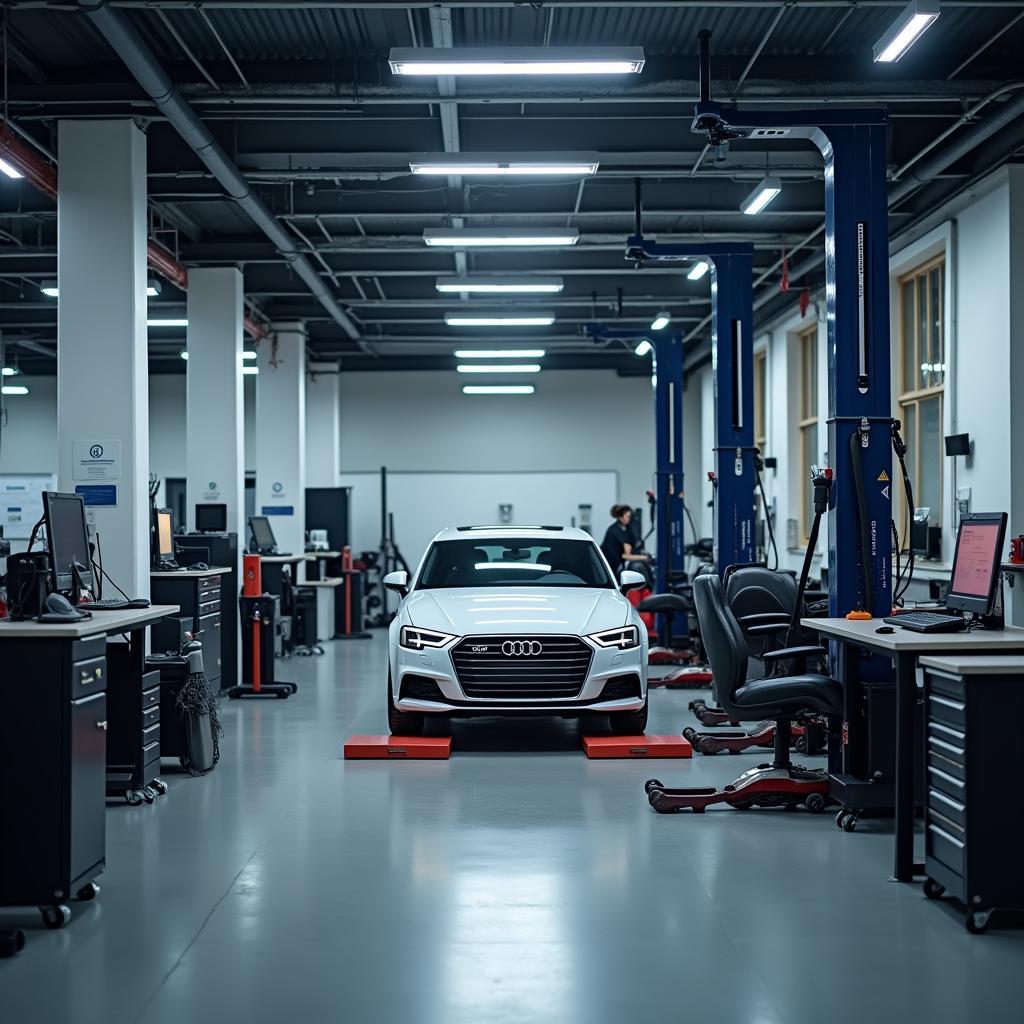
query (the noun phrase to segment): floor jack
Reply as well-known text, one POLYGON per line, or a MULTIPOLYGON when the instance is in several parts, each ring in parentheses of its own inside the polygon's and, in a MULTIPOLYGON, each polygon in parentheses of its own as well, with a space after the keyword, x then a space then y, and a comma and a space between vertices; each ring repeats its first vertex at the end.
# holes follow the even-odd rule
POLYGON ((788 720, 779 720, 775 730, 773 763, 760 765, 742 774, 732 783, 720 789, 709 788, 669 789, 657 779, 647 780, 645 787, 650 805, 660 814, 689 809, 702 814, 708 806, 723 802, 737 809, 748 809, 756 806, 793 808, 802 805, 811 813, 821 813, 829 802, 827 777, 821 772, 792 765, 789 760, 791 725, 788 720))
POLYGON ((240 601, 243 636, 243 655, 242 664, 243 678, 248 677, 252 681, 231 687, 228 691, 229 698, 272 696, 284 700, 299 689, 295 683, 274 681, 274 609, 276 599, 262 592, 260 555, 246 554, 243 560, 243 591, 240 601), (251 635, 251 644, 244 643, 247 630, 251 635))
MULTIPOLYGON (((713 755, 724 750, 730 753, 738 753, 751 748, 771 748, 774 744, 777 724, 773 721, 763 721, 748 731, 721 730, 713 733, 699 732, 691 727, 685 728, 682 734, 696 750, 705 755, 713 755)), ((824 749, 827 738, 827 725, 818 716, 793 723, 790 732, 790 745, 798 752, 804 754, 818 754, 824 749)))

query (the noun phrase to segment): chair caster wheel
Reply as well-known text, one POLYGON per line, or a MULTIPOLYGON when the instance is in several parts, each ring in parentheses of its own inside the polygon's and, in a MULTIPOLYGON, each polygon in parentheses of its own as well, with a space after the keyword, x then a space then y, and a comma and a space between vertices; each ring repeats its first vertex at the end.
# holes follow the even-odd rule
POLYGON ((645 792, 649 795, 654 791, 664 789, 664 785, 660 780, 654 779, 648 779, 645 784, 645 792))
POLYGON ((825 797, 820 793, 810 793, 804 801, 804 805, 807 811, 813 814, 818 814, 824 811, 826 804, 825 797))
POLYGON ((965 925, 968 931, 972 934, 982 934, 987 930, 991 916, 991 910, 984 912, 968 912, 965 918, 965 925))
POLYGON ((923 893, 927 899, 936 900, 941 898, 945 892, 945 887, 930 878, 926 878, 923 887, 923 893))
POLYGON ((54 930, 63 928, 71 919, 71 911, 66 905, 62 905, 44 906, 39 908, 43 922, 46 928, 54 930))
POLYGON ((124 795, 125 801, 132 806, 137 806, 141 804, 144 798, 141 791, 133 790, 127 790, 124 795))
POLYGON ((156 796, 156 792, 148 786, 146 786, 141 790, 142 796, 146 803, 150 804, 154 803, 156 796))
POLYGON ((850 833, 855 831, 859 820, 855 814, 850 814, 844 821, 842 827, 845 832, 850 833))
POLYGON ((76 895, 79 900, 84 902, 93 900, 98 896, 101 890, 99 885, 94 882, 90 882, 77 891, 76 895))
POLYGON ((151 788, 159 795, 166 795, 168 791, 168 787, 166 783, 159 779, 155 779, 150 784, 151 788))

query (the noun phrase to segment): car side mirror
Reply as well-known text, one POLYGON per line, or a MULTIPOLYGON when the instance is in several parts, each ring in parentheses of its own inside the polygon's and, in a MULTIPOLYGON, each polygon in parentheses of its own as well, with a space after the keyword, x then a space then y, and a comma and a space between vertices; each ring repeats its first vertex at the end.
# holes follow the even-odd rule
POLYGON ((620 575, 620 591, 624 594, 632 590, 638 589, 647 586, 647 579, 643 574, 632 570, 624 570, 620 575))
POLYGON ((403 570, 398 570, 385 575, 383 579, 383 584, 385 588, 399 594, 403 599, 409 592, 409 582, 408 573, 403 570))

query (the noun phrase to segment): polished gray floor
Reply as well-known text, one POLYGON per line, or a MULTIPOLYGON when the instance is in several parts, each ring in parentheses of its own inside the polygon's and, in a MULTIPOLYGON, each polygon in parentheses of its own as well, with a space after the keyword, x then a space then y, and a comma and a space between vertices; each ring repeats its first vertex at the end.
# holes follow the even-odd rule
MULTIPOLYGON (((953 909, 925 902, 919 887, 889 883, 892 838, 883 825, 850 835, 836 831, 830 815, 760 811, 658 816, 648 808, 641 782, 651 774, 683 784, 725 782, 758 755, 652 762, 588 762, 578 751, 577 726, 560 720, 456 723, 457 754, 447 763, 343 762, 340 743, 352 732, 383 732, 384 648, 379 636, 368 642, 330 645, 324 658, 294 659, 280 673, 301 682, 300 694, 287 701, 225 703, 226 741, 222 765, 205 780, 167 776, 172 791, 150 808, 108 808, 108 868, 98 902, 75 907, 74 921, 61 932, 45 932, 34 915, 17 917, 31 928, 27 949, 14 960, 0 962, 0 1021, 21 1024, 258 1024, 409 1021, 418 1024, 668 1021, 762 1024, 1017 1021, 1024 1001, 1024 932, 1007 930, 971 938, 953 909)), ((676 732, 690 722, 687 692, 654 691, 652 732, 676 732)))

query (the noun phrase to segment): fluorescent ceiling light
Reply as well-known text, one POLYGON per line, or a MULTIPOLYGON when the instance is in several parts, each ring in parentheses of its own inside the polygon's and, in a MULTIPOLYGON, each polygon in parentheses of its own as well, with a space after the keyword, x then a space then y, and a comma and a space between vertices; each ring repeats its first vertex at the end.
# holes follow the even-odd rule
POLYGON ((397 75, 436 76, 480 75, 578 75, 639 73, 643 68, 645 59, 643 49, 638 47, 509 47, 403 48, 393 47, 389 53, 390 70, 397 75))
POLYGON ((27 395, 29 392, 29 387, 22 385, 2 385, 2 394, 7 395, 27 395))
POLYGON ((467 385, 462 388, 463 393, 467 395, 527 395, 536 393, 533 385, 467 385))
POLYGON ((243 359, 247 361, 252 361, 257 359, 257 353, 254 351, 245 350, 242 355, 243 359))
POLYGON ((671 321, 671 315, 666 311, 659 312, 651 323, 650 327, 652 330, 659 331, 664 329, 671 321))
POLYGON ((159 281, 155 279, 148 279, 147 284, 146 293, 147 297, 156 297, 160 295, 161 290, 161 286, 159 281))
POLYGON ((564 285, 563 279, 559 277, 500 277, 474 276, 460 277, 437 277, 435 286, 437 291, 442 293, 517 294, 556 294, 562 292, 564 285))
POLYGON ((189 354, 187 350, 183 350, 182 352, 181 350, 180 356, 182 359, 187 361, 189 358, 189 354))
POLYGON ((0 158, 0 172, 12 179, 21 179, 24 177, 22 173, 10 163, 7 160, 0 158))
POLYGON ((463 373, 509 374, 530 373, 538 373, 541 369, 540 364, 459 364, 456 372, 463 373))
POLYGON ((709 263, 703 260, 696 263, 690 270, 687 275, 687 279, 691 281, 697 281, 703 278, 707 273, 709 269, 709 263))
POLYGON ((4 366, 2 369, 2 376, 7 377, 19 375, 20 371, 17 367, 12 367, 4 366))
POLYGON ((149 318, 146 325, 150 327, 164 328, 187 327, 189 322, 184 318, 171 318, 167 319, 155 318, 149 318))
POLYGON ((638 356, 646 356, 652 349, 652 345, 650 341, 646 339, 642 339, 634 349, 634 353, 638 356))
POLYGON ((758 214, 767 207, 782 190, 781 180, 772 176, 767 176, 762 179, 741 204, 740 209, 743 214, 750 215, 758 214))
POLYGON ((901 13, 874 45, 873 50, 873 62, 888 63, 898 61, 924 32, 939 16, 940 9, 938 0, 913 0, 901 13))
POLYGON ((472 349, 456 350, 453 355, 458 359, 484 358, 489 359, 509 359, 513 358, 530 359, 539 359, 545 356, 545 349, 502 349, 494 350, 472 349))
MULTIPOLYGON (((40 291, 49 297, 55 298, 59 298, 59 288, 56 281, 45 281, 40 287, 40 291)), ((146 293, 147 297, 158 297, 160 293, 160 285, 156 280, 152 279, 147 282, 146 293)))
POLYGON ((579 231, 575 229, 527 229, 515 230, 477 229, 425 229, 423 235, 424 243, 429 246, 441 246, 458 248, 477 247, 506 247, 510 246, 533 247, 554 247, 575 245, 579 239, 579 231))
POLYGON ((243 375, 259 375, 259 368, 255 366, 243 366, 241 371, 243 375))
POLYGON ((517 176, 586 176, 595 174, 599 166, 599 159, 595 153, 556 154, 536 153, 519 155, 482 153, 463 153, 459 154, 417 154, 410 159, 410 170, 415 175, 517 176))
POLYGON ((551 313, 516 314, 512 313, 488 314, 473 314, 454 312, 449 312, 444 315, 445 323, 449 326, 472 327, 504 327, 551 326, 555 321, 555 315, 551 313))

